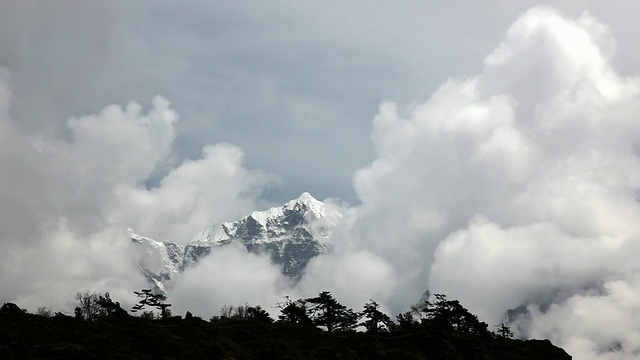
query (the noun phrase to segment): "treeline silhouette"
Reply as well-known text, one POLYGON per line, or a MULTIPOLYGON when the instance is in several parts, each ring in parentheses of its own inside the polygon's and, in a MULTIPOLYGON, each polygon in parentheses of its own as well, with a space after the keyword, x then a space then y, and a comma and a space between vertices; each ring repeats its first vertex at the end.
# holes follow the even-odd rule
POLYGON ((185 316, 172 316, 166 296, 144 289, 135 293, 141 300, 130 310, 138 316, 131 315, 107 293, 78 293, 75 298, 78 303, 73 316, 41 308, 34 314, 29 314, 14 303, 6 303, 0 309, 0 359, 196 359, 488 359, 572 359, 563 350, 554 346, 547 340, 516 340, 506 323, 497 325, 495 332, 455 300, 450 300, 441 294, 436 294, 433 301, 427 301, 397 315, 395 321, 381 311, 379 304, 372 300, 366 303, 358 313, 340 303, 326 290, 314 297, 294 300, 288 297, 276 305, 280 313, 275 320, 262 306, 228 305, 221 308, 220 313, 207 321, 187 311, 185 316))

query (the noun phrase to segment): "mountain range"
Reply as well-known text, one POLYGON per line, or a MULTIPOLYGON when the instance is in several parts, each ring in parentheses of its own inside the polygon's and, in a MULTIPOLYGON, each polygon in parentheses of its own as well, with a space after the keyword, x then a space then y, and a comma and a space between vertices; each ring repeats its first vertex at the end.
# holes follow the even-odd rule
POLYGON ((283 274, 295 280, 301 279, 308 261, 319 255, 329 252, 331 248, 330 237, 335 227, 343 217, 341 213, 305 192, 298 198, 290 201, 282 206, 254 212, 236 221, 211 225, 204 228, 193 236, 184 247, 169 241, 158 241, 135 233, 132 228, 128 230, 133 243, 141 247, 143 254, 140 267, 145 276, 158 290, 166 291, 165 286, 175 275, 196 264, 218 247, 227 245, 233 242, 240 242, 250 253, 269 254, 272 262, 279 265, 283 274))

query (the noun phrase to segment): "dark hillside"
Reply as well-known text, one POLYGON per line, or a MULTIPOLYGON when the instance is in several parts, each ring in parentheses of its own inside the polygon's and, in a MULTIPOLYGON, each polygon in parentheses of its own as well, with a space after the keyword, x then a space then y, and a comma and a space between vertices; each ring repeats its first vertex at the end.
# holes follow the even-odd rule
POLYGON ((44 317, 17 311, 1 311, 0 316, 0 359, 488 359, 534 359, 559 360, 572 359, 563 350, 554 346, 548 341, 523 341, 501 338, 466 336, 418 327, 409 331, 402 331, 372 335, 353 331, 331 334, 312 326, 276 323, 272 324, 246 321, 230 321, 213 323, 196 318, 186 319, 148 320, 137 317, 101 318, 95 321, 87 321, 65 316, 44 317))

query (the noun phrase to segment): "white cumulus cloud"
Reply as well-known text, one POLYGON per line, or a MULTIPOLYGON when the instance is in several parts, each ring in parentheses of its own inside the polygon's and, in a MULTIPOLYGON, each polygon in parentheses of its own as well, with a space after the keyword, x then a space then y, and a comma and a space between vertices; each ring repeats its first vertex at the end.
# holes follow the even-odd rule
POLYGON ((186 241, 205 225, 234 219, 257 208, 258 196, 278 178, 261 171, 246 169, 243 164, 243 152, 235 146, 223 143, 205 146, 200 159, 185 159, 177 164, 173 158, 178 116, 167 99, 157 96, 148 110, 134 101, 126 106, 108 105, 96 114, 68 119, 66 137, 52 137, 50 133, 26 134, 19 130, 9 115, 12 96, 9 77, 6 71, 0 81, 0 143, 3 149, 0 159, 3 175, 0 179, 0 223, 2 230, 0 245, 0 284, 3 289, 1 301, 14 301, 32 310, 39 305, 68 310, 72 307, 74 294, 79 291, 110 291, 115 298, 127 303, 133 301, 132 291, 148 286, 138 267, 139 260, 127 233, 128 226, 160 240, 186 241))
MULTIPOLYGON (((426 101, 401 109, 391 101, 382 103, 371 134, 377 157, 370 165, 354 173, 354 185, 362 204, 350 212, 349 219, 335 240, 343 245, 338 247, 333 260, 319 259, 311 266, 306 282, 322 284, 321 277, 336 277, 335 285, 349 278, 340 262, 347 262, 366 251, 370 260, 361 262, 355 284, 375 284, 376 279, 389 287, 385 294, 372 285, 367 292, 379 295, 382 303, 397 311, 417 300, 424 289, 444 293, 459 300, 491 325, 500 322, 506 310, 522 306, 536 309, 520 327, 531 337, 549 337, 579 358, 628 358, 637 348, 638 321, 616 321, 634 310, 635 299, 640 293, 637 281, 640 267, 634 256, 640 249, 640 206, 637 195, 640 188, 640 128, 637 117, 640 109, 640 78, 619 76, 611 65, 616 45, 609 28, 585 12, 575 20, 548 8, 531 8, 510 27, 504 41, 486 57, 482 73, 466 78, 450 78, 426 101), (599 303, 612 316, 598 314, 599 303), (600 317, 607 326, 594 326, 600 317), (394 281, 389 281, 385 275, 394 274, 394 281), (610 334, 605 329, 617 326, 610 334)), ((345 286, 345 297, 355 298, 366 289, 345 286)))

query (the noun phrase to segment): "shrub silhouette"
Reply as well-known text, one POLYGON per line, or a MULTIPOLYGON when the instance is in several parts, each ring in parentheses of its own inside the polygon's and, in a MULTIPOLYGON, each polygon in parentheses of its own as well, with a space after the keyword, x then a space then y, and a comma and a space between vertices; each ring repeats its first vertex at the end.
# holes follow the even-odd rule
POLYGON ((0 312, 14 314, 21 314, 25 313, 25 310, 21 309, 19 306, 14 303, 4 303, 2 307, 0 307, 0 312))
POLYGON ((121 318, 131 316, 121 307, 119 302, 114 302, 111 298, 109 292, 101 294, 95 292, 91 293, 87 291, 76 293, 75 299, 78 301, 79 305, 73 310, 76 318, 90 321, 94 321, 100 318, 109 317, 116 317, 121 318))

